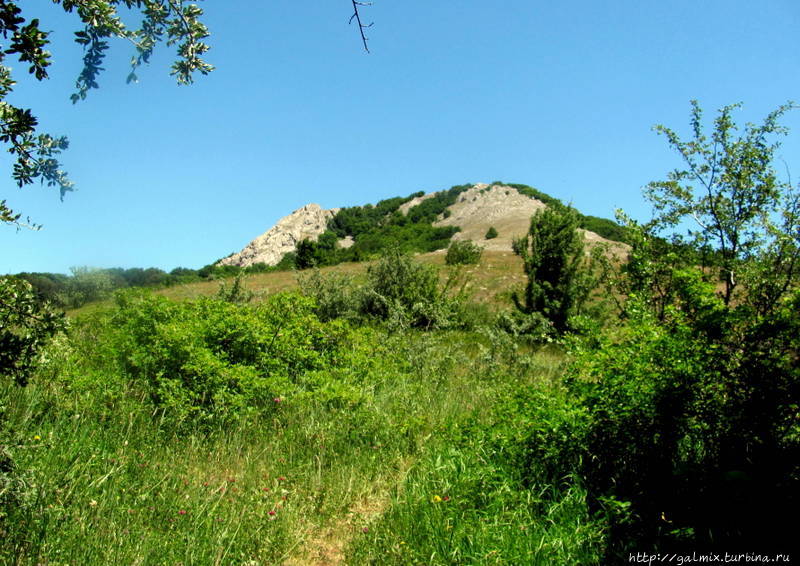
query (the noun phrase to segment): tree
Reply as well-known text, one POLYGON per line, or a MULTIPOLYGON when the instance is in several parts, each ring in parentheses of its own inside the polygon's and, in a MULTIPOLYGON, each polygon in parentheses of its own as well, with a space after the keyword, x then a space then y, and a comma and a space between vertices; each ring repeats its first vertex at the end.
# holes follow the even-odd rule
POLYGON ((487 231, 485 235, 485 239, 488 239, 486 240, 497 238, 498 234, 497 230, 492 226, 487 231))
POLYGON ((781 145, 772 138, 787 134, 787 129, 779 124, 779 119, 794 106, 792 102, 782 105, 768 115, 761 125, 747 124, 740 136, 731 115, 741 104, 728 105, 720 110, 710 137, 703 132, 702 111, 697 101, 692 101, 691 120, 693 139, 684 142, 673 130, 659 124, 656 129, 682 157, 686 167, 669 173, 668 180, 649 183, 644 194, 653 204, 657 214, 648 227, 655 233, 673 229, 690 220, 697 228, 689 231, 688 240, 675 235, 675 244, 688 244, 713 268, 717 270, 724 284, 723 299, 726 306, 731 303, 740 284, 749 283, 748 295, 751 300, 759 296, 768 303, 773 303, 785 290, 797 271, 798 228, 800 224, 800 196, 789 183, 780 180, 772 164, 775 152, 781 145), (699 254, 704 249, 713 250, 712 254, 699 254))
POLYGON ((623 552, 634 540, 667 550, 737 545, 782 548, 793 534, 784 518, 800 502, 800 426, 796 415, 800 400, 800 319, 796 316, 800 307, 800 209, 800 191, 780 179, 772 164, 778 144, 774 138, 787 132, 777 120, 793 107, 787 103, 769 114, 761 125, 747 124, 740 133, 731 116, 738 104, 721 109, 709 137, 704 134, 700 106, 692 101, 692 140, 683 142, 675 132, 661 125, 656 128, 683 157, 687 169, 672 171, 666 181, 650 183, 644 193, 655 206, 655 219, 642 226, 630 223, 632 255, 624 270, 622 292, 627 295, 623 319, 613 332, 578 353, 570 385, 590 415, 582 473, 592 501, 607 509, 610 501, 623 502, 628 510, 610 529, 611 544, 623 552), (688 222, 694 223, 688 237, 680 234, 688 222))
POLYGON ((527 315, 538 314, 559 334, 568 330, 570 317, 579 313, 592 288, 587 278, 583 237, 577 230, 579 221, 577 213, 573 208, 551 206, 537 211, 532 217, 528 234, 524 237, 514 241, 513 251, 523 259, 527 283, 523 296, 513 293, 512 298, 518 310, 527 315))

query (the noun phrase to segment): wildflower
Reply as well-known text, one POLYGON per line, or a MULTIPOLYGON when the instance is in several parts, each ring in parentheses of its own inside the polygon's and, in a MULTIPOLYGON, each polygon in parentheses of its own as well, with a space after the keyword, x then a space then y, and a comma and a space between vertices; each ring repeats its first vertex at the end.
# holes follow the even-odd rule
POLYGON ((362 532, 364 533, 368 533, 369 529, 366 526, 362 528, 362 532))
POLYGON ((434 503, 438 503, 442 501, 442 498, 438 495, 434 495, 433 499, 432 497, 432 502, 434 503))
POLYGON ((282 482, 282 481, 286 481, 286 478, 283 476, 281 476, 277 478, 277 481, 282 482))
POLYGON ((442 499, 442 501, 446 502, 450 500, 449 496, 444 496, 442 499))
POLYGON ((283 400, 279 397, 276 397, 273 399, 274 403, 281 403, 282 401, 283 400))
POLYGON ((267 492, 271 491, 269 487, 265 487, 261 489, 263 490, 261 491, 267 492))
POLYGON ((180 509, 178 512, 179 515, 186 515, 187 513, 187 511, 183 509, 180 509))
POLYGON ((38 435, 35 435, 33 438, 34 441, 40 441, 41 439, 42 438, 38 435))
POLYGON ((96 507, 97 505, 98 504, 96 500, 92 500, 89 502, 89 506, 92 507, 96 507))

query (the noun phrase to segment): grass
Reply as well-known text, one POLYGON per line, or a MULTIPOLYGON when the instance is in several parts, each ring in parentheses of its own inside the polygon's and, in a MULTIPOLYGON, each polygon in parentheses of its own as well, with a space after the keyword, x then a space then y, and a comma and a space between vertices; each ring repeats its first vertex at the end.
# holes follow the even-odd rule
MULTIPOLYGON (((589 516, 584 493, 577 482, 556 490, 545 483, 524 484, 508 467, 493 441, 470 435, 470 427, 492 427, 499 403, 525 387, 548 391, 560 378, 565 359, 558 347, 537 350, 487 326, 474 331, 390 331, 381 326, 355 329, 354 355, 344 357, 351 366, 300 377, 299 383, 316 384, 273 401, 272 410, 211 426, 177 422, 154 405, 152 391, 124 371, 115 348, 108 314, 116 308, 107 301, 71 312, 72 329, 51 344, 29 386, 23 389, 4 382, 0 388, 0 443, 10 464, 0 470, 0 563, 19 564, 418 564, 598 563, 604 539, 603 526, 589 516)), ((463 267, 475 300, 496 309, 507 306, 509 286, 523 283, 519 258, 509 253, 485 252, 480 265, 463 267)), ((247 288, 263 296, 298 286, 294 273, 271 273, 247 277, 247 288)), ((180 302, 217 293, 219 282, 206 282, 158 290, 158 294, 180 302)), ((322 270, 345 272, 358 280, 365 275, 366 264, 345 264, 322 270)), ((443 253, 421 255, 421 260, 441 267, 441 278, 447 277, 443 253)))
MULTIPOLYGON (((482 488, 466 472, 476 465, 478 478, 491 473, 469 452, 452 444, 464 422, 484 413, 506 388, 549 381, 558 371, 561 356, 552 352, 530 353, 481 333, 447 332, 388 334, 376 329, 371 347, 383 352, 359 385, 360 400, 356 405, 303 396, 283 401, 270 419, 248 418, 223 428, 198 430, 175 425, 157 414, 139 384, 127 382, 95 347, 103 330, 90 324, 88 329, 53 345, 39 374, 26 389, 3 384, 5 444, 15 464, 13 497, 4 516, 7 539, 1 557, 11 564, 320 564, 402 563, 408 555, 424 563, 431 548, 438 548, 431 564, 466 560, 472 563, 494 563, 530 551, 525 530, 533 521, 527 494, 503 499, 502 508, 481 511, 481 501, 469 502, 469 493, 482 488), (461 514, 454 518, 428 503, 433 495, 463 497, 461 514), (496 559, 479 559, 476 548, 500 544, 496 559), (401 537, 410 554, 395 553, 401 537), (483 522, 490 512, 495 523, 483 522), (426 524, 422 532, 411 527, 426 524)), ((582 505, 578 493, 563 505, 582 505)), ((577 531, 569 536, 579 545, 584 540, 577 531)), ((492 489, 518 490, 506 482, 492 489)))
MULTIPOLYGON (((463 266, 463 272, 469 280, 472 300, 493 309, 506 308, 510 303, 510 294, 514 288, 523 286, 525 281, 521 259, 510 252, 484 251, 481 261, 477 266, 463 266)), ((262 296, 298 289, 296 272, 286 271, 246 276, 245 281, 248 289, 262 296)), ((189 300, 202 296, 213 296, 219 290, 220 281, 204 281, 159 289, 157 293, 175 300, 189 300)), ((322 273, 338 272, 354 276, 357 280, 365 275, 367 267, 373 262, 347 263, 320 269, 322 273)), ((440 275, 443 281, 447 276, 444 260, 444 251, 417 255, 420 261, 441 267, 440 275)), ((107 300, 88 304, 79 308, 68 311, 69 315, 74 317, 103 310, 111 304, 111 300, 107 300)))

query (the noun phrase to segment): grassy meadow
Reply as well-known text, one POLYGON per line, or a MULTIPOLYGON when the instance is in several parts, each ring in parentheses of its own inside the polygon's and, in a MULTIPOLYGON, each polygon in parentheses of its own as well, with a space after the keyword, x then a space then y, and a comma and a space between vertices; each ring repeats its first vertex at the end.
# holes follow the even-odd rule
MULTIPOLYGON (((288 348, 297 347, 308 332, 318 339, 336 333, 329 357, 297 370, 286 370, 267 392, 255 391, 248 402, 257 412, 231 404, 206 404, 207 414, 185 414, 187 399, 171 399, 130 360, 172 347, 160 360, 139 362, 150 371, 177 356, 198 334, 159 335, 148 324, 194 323, 179 312, 171 322, 164 313, 181 300, 186 304, 220 286, 201 284, 163 290, 168 297, 138 296, 72 313, 69 331, 50 343, 35 376, 24 389, 5 382, 2 394, 5 432, 14 467, 5 474, 2 561, 11 564, 308 564, 596 563, 603 548, 603 525, 589 514, 585 492, 577 485, 523 484, 501 450, 514 443, 495 428, 503 418, 497 409, 523 387, 556 394, 565 356, 558 347, 537 351, 487 327, 426 331, 319 321, 305 304, 271 303, 267 293, 297 287, 284 273, 255 276, 246 281, 270 310, 283 309, 276 319, 288 348), (145 332, 139 345, 129 343, 139 330, 145 332)), ((507 271, 508 257, 486 258, 473 282, 488 289, 507 271)), ((238 335, 244 348, 260 349, 259 339, 234 324, 217 343, 238 335)), ((206 317, 213 317, 221 301, 208 298, 206 317)), ((244 318, 257 305, 234 308, 244 318)))

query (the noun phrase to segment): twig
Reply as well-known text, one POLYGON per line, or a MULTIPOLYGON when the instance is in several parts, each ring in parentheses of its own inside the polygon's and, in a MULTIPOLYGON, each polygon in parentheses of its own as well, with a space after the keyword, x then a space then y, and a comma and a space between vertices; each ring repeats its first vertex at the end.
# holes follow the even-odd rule
POLYGON ((368 46, 368 39, 365 34, 365 29, 372 27, 374 22, 365 25, 362 22, 359 11, 359 6, 371 6, 373 2, 364 2, 357 0, 352 0, 353 7, 354 11, 349 21, 350 24, 356 19, 364 48, 367 53, 370 53, 368 46))

